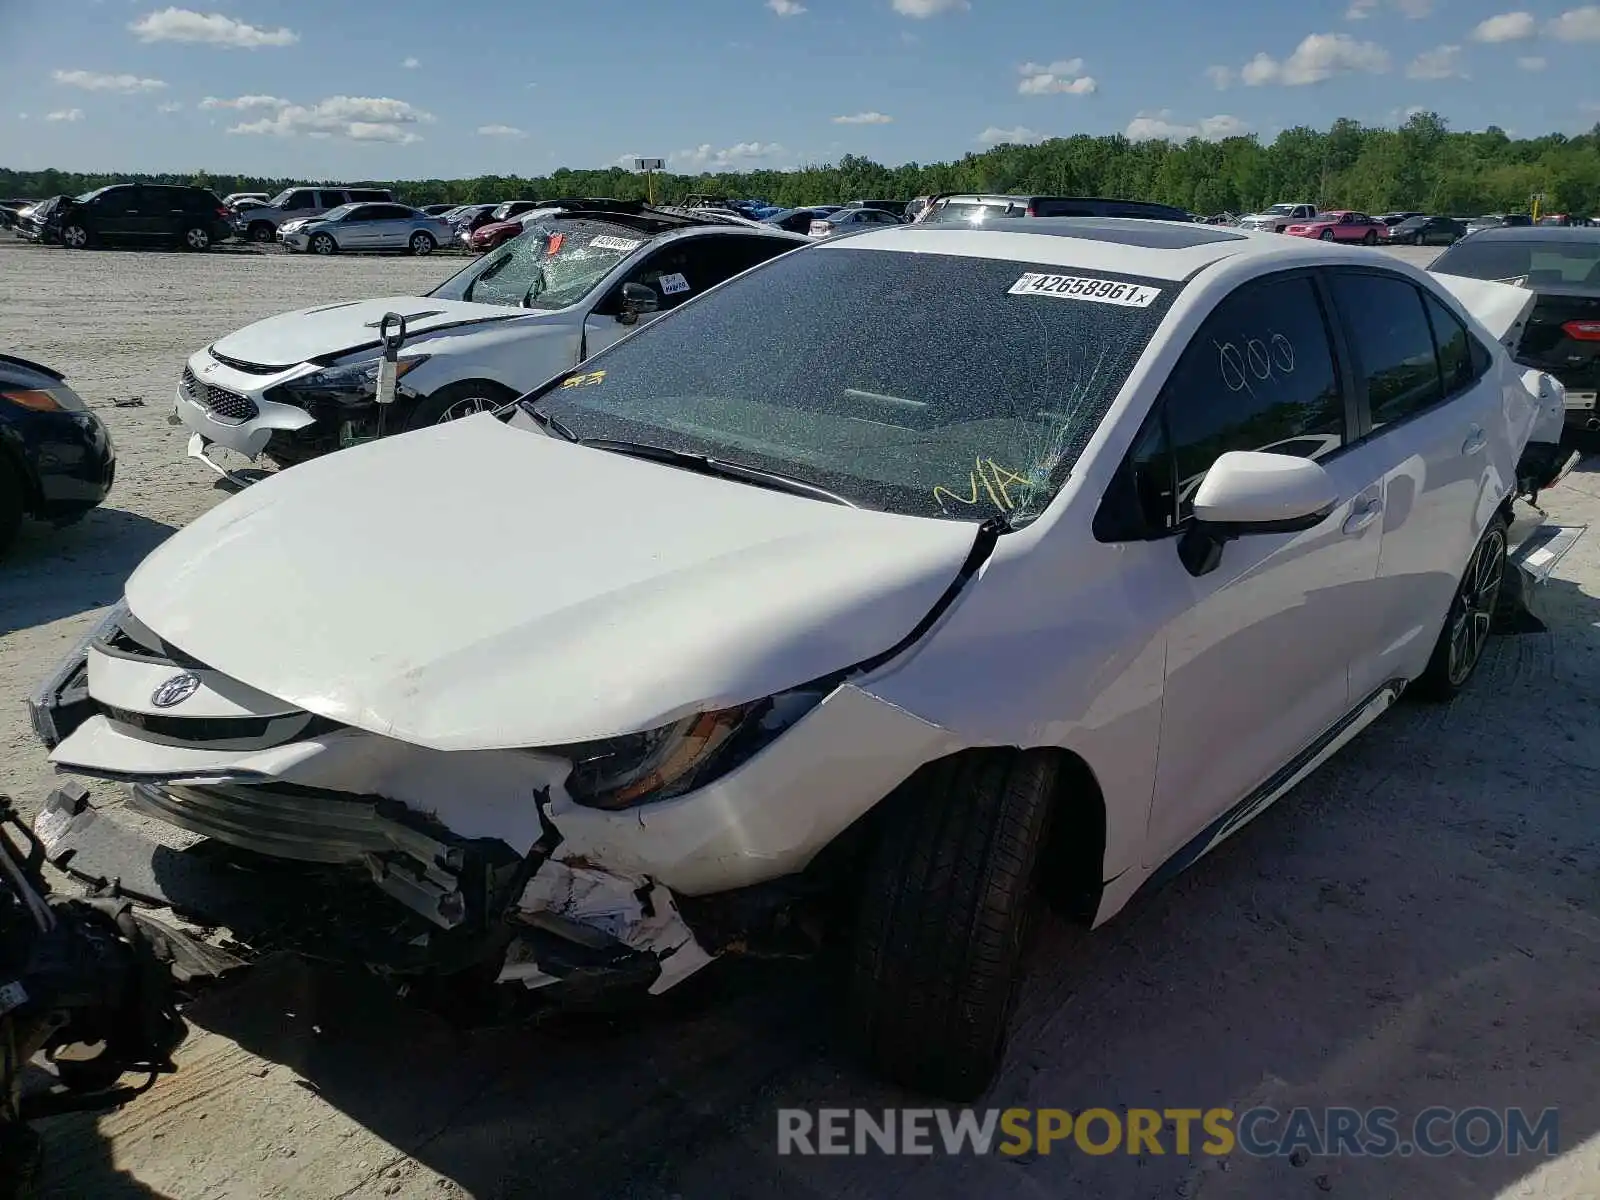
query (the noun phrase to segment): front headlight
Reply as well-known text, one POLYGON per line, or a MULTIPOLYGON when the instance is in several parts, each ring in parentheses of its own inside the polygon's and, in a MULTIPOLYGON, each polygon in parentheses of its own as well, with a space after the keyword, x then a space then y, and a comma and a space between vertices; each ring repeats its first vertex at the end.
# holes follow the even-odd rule
POLYGON ((716 780, 745 762, 811 710, 832 690, 832 679, 728 709, 697 713, 648 731, 539 751, 572 759, 573 767, 565 786, 573 801, 588 807, 617 810, 670 799, 716 780))
MULTIPOLYGON (((333 399, 337 403, 353 405, 369 403, 375 398, 380 359, 373 359, 326 368, 309 375, 291 381, 284 386, 288 391, 310 394, 333 399)), ((401 379, 430 358, 427 354, 400 358, 396 365, 396 379, 401 379)))
POLYGON ((22 408, 37 412, 77 412, 85 410, 86 405, 74 392, 62 385, 43 389, 21 389, 0 391, 0 397, 22 408))

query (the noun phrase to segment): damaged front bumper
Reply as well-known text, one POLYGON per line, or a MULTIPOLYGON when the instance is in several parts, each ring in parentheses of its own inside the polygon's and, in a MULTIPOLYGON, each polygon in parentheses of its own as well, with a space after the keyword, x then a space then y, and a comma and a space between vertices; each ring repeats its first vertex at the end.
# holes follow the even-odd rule
POLYGON ((955 748, 949 734, 849 684, 841 685, 756 756, 695 791, 626 811, 581 806, 565 791, 571 760, 535 750, 434 750, 315 717, 185 657, 118 605, 29 700, 34 727, 61 772, 126 784, 127 805, 94 811, 77 783, 56 789, 35 825, 57 865, 82 879, 230 932, 244 946, 364 964, 392 977, 437 977, 466 973, 550 997, 613 988, 658 992, 674 986, 726 949, 793 954, 793 922, 778 916, 779 936, 763 936, 815 858, 923 762, 955 748), (184 846, 177 830, 199 837, 184 846))

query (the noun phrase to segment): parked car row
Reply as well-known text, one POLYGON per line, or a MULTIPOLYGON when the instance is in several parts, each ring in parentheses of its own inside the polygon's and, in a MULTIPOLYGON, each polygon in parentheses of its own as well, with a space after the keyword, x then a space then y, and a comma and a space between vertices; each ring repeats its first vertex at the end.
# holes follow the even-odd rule
MULTIPOLYGON (((59 791, 42 808, 46 849, 89 877, 140 878, 141 898, 205 918, 203 881, 242 848, 255 878, 309 861, 351 911, 366 896, 355 940, 322 902, 306 905, 305 944, 330 955, 338 945, 394 978, 440 975, 545 998, 668 991, 721 954, 843 942, 845 1030, 868 1064, 899 1083, 960 1101, 982 1093, 999 1068, 1037 901, 1097 927, 1251 821, 1408 692, 1447 701, 1469 684, 1504 596, 1510 503, 1560 474, 1561 386, 1509 350, 1537 299, 1528 289, 1289 238, 1169 221, 1111 218, 926 221, 816 239, 717 211, 644 207, 552 213, 425 295, 321 306, 255 323, 195 353, 179 382, 175 416, 200 439, 290 462, 167 539, 129 578, 125 598, 31 697, 33 725, 60 771, 129 782, 133 810, 211 841, 146 870, 133 852, 150 831, 116 825, 113 867, 80 800, 59 791)), ((279 906, 273 945, 295 936, 279 906)), ((1530 249, 1526 275, 1555 269, 1530 249)), ((1488 232, 1449 253, 1488 250, 1488 232)))

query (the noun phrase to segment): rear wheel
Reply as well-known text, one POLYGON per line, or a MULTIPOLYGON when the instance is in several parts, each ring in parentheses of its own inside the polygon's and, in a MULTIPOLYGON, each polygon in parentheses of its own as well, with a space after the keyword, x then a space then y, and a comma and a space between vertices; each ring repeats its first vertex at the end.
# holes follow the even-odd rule
POLYGON ((419 231, 412 236, 409 243, 411 254, 418 256, 425 256, 431 254, 436 247, 436 240, 426 232, 419 231))
POLYGON ((182 239, 183 247, 192 252, 203 252, 209 250, 212 244, 210 232, 206 228, 196 225, 185 230, 182 239))
POLYGON ((1377 231, 1369 229, 1363 238, 1364 245, 1372 246, 1377 244, 1378 240, 1377 231))
POLYGON ((970 1100, 985 1091, 1002 1062, 1009 1020, 1020 981, 1030 919, 1039 900, 1033 880, 1047 834, 1058 760, 1048 751, 982 751, 962 755, 927 767, 890 799, 880 839, 869 865, 853 952, 847 1003, 847 1032, 858 1053, 879 1074, 902 1085, 953 1100, 970 1100))
POLYGON ((1497 514, 1481 537, 1458 584, 1428 666, 1413 686, 1420 698, 1436 701, 1449 701, 1464 688, 1480 662, 1499 607, 1507 563, 1507 523, 1503 514, 1497 514))

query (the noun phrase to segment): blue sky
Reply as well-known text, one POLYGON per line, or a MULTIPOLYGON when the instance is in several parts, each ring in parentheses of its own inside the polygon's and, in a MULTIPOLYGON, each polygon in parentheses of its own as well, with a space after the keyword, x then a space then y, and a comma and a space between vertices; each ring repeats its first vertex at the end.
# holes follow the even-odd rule
POLYGON ((1516 134, 1585 130, 1600 117, 1600 86, 1592 70, 1600 44, 1600 6, 1513 7, 1479 0, 1228 0, 1215 4, 1155 0, 1120 6, 1076 0, 636 0, 631 4, 560 4, 545 0, 385 0, 201 0, 195 9, 144 0, 0 0, 0 165, 26 169, 207 170, 311 178, 404 178, 546 173, 557 166, 600 167, 634 155, 666 156, 676 169, 786 167, 857 153, 888 163, 946 160, 992 143, 1082 132, 1179 137, 1253 131, 1266 138, 1295 123, 1325 126, 1342 114, 1370 124, 1396 124, 1412 108, 1437 109, 1458 130, 1496 124, 1516 134))

